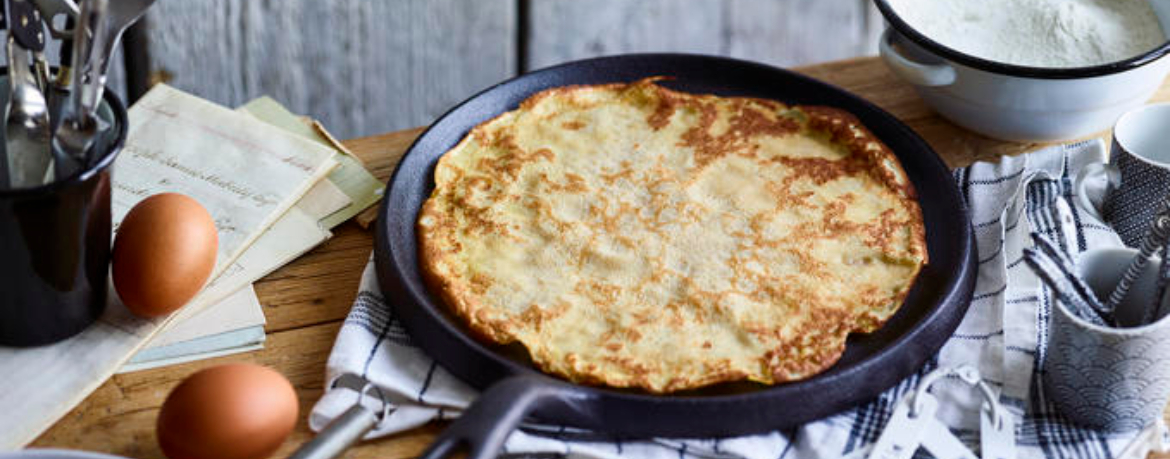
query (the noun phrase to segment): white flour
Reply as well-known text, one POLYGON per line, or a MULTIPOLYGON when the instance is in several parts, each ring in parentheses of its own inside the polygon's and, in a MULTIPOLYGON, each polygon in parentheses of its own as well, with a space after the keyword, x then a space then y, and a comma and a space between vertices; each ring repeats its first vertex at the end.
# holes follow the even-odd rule
POLYGON ((1118 61, 1141 54, 1154 48, 1166 41, 1166 36, 1147 0, 889 0, 890 4, 900 17, 915 29, 937 42, 967 54, 995 61, 1035 67, 1082 67, 1118 61))

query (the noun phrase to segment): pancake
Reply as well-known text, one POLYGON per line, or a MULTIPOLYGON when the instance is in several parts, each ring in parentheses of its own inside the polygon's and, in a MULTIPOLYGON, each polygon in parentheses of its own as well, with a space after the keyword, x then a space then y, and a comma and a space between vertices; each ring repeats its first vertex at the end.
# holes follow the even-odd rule
POLYGON ((771 100, 691 94, 663 88, 652 78, 631 83, 553 88, 532 96, 515 109, 479 125, 439 160, 434 175, 436 188, 418 215, 421 270, 429 286, 480 339, 500 344, 521 343, 541 370, 575 382, 665 393, 730 381, 747 380, 770 384, 807 378, 830 367, 843 353, 848 333, 875 331, 898 309, 926 259, 923 223, 915 192, 895 156, 850 113, 827 107, 786 105, 771 100))

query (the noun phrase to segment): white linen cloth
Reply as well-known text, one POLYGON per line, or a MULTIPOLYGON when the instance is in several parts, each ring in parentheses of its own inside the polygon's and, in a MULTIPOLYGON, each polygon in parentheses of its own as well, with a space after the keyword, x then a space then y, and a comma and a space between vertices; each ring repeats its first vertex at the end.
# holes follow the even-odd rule
MULTIPOLYGON (((1017 449, 1021 458, 1060 457, 1107 458, 1115 456, 1135 434, 1106 434, 1072 425, 1058 414, 1045 395, 1041 375, 1053 298, 1022 261, 1022 249, 1031 245, 1030 231, 1042 232, 1077 254, 1092 246, 1122 245, 1113 230, 1076 207, 1072 181, 1083 164, 1105 160, 1105 146, 1099 139, 1045 149, 992 163, 980 163, 954 171, 954 178, 967 201, 978 246, 978 278, 969 311, 955 333, 921 370, 873 400, 846 411, 796 428, 734 438, 648 439, 637 441, 613 441, 599 435, 558 426, 524 426, 509 437, 502 454, 510 456, 545 455, 593 458, 825 458, 863 455, 881 432, 897 401, 917 384, 919 377, 939 366, 972 365, 1001 393, 1001 402, 1015 418, 1017 449)), ((358 297, 337 338, 327 365, 327 386, 346 372, 363 376, 391 397, 395 410, 366 437, 376 438, 418 427, 433 420, 454 418, 476 397, 477 392, 452 376, 412 343, 408 334, 399 322, 379 290, 371 261, 364 273, 358 297)), ((957 380, 943 380, 932 389, 943 405, 938 416, 975 451, 978 444, 977 392, 957 380)), ((356 401, 356 392, 345 387, 328 390, 311 411, 310 426, 318 431, 356 401)))

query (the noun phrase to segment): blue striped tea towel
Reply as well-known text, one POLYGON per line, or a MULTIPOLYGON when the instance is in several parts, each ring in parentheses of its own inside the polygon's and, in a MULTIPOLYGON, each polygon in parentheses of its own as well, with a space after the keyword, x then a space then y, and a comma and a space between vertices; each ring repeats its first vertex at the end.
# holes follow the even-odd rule
MULTIPOLYGON (((1110 458, 1126 446, 1134 435, 1109 435, 1073 425, 1059 415, 1046 397, 1040 377, 1053 298, 1022 261, 1022 250, 1030 245, 1030 231, 1042 232, 1077 254, 1092 246, 1122 244, 1114 231, 1075 206, 1072 178, 1084 164, 1105 160, 1104 144, 1098 139, 1043 150, 990 163, 978 163, 953 173, 968 204, 977 241, 979 272, 970 310, 950 340, 920 371, 866 404, 796 428, 734 438, 650 438, 639 441, 612 441, 598 435, 559 426, 527 425, 510 436, 503 453, 507 456, 547 455, 592 458, 829 458, 864 455, 880 433, 898 400, 916 386, 918 378, 938 366, 972 365, 1001 393, 1001 402, 1016 419, 1018 452, 1021 458, 1057 457, 1110 458)), ((376 438, 418 427, 433 420, 455 418, 475 397, 477 392, 452 376, 412 343, 406 332, 378 288, 372 261, 364 272, 358 297, 338 336, 327 364, 327 385, 345 373, 360 374, 389 395, 395 408, 366 438, 376 438)), ((962 382, 943 380, 932 389, 944 405, 938 414, 973 450, 978 443, 978 395, 962 382)), ((318 431, 357 400, 355 391, 341 387, 328 390, 312 409, 309 426, 318 431)))

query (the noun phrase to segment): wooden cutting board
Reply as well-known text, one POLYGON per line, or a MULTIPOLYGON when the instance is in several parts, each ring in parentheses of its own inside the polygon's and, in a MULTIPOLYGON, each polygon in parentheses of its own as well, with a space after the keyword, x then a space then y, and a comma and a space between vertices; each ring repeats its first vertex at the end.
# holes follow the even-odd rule
MULTIPOLYGON (((337 332, 356 294, 360 276, 372 249, 373 233, 350 221, 334 230, 335 236, 320 247, 256 283, 255 287, 267 317, 267 342, 261 351, 114 376, 30 446, 80 449, 145 459, 163 457, 153 431, 158 411, 168 392, 188 375, 203 368, 229 362, 250 362, 273 367, 289 378, 296 388, 301 405, 301 418, 293 434, 273 457, 285 457, 312 436, 304 418, 323 391, 325 361, 337 332)), ((951 167, 961 167, 978 160, 992 160, 1001 155, 1012 155, 1037 149, 1044 144, 1002 142, 965 131, 938 117, 920 101, 910 86, 896 79, 878 58, 868 57, 798 68, 800 72, 850 90, 891 112, 923 136, 951 167)), ((346 141, 345 145, 362 158, 377 178, 387 180, 399 158, 422 129, 418 128, 346 141)), ((351 458, 405 458, 418 456, 443 425, 434 423, 422 428, 358 446, 346 455, 351 458)), ((1170 86, 1164 84, 1153 100, 1170 102, 1170 86)), ((1170 455, 1154 456, 1169 459, 1170 455)))

